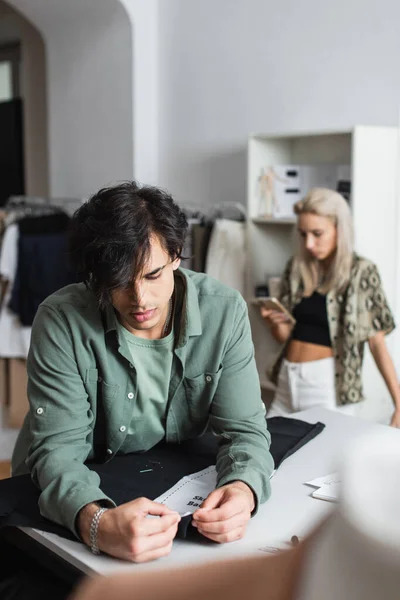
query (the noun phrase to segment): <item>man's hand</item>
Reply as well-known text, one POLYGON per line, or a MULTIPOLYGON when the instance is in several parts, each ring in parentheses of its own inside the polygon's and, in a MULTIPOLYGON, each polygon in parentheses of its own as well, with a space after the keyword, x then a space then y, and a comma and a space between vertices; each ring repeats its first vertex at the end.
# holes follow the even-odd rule
MULTIPOLYGON (((99 549, 112 556, 138 563, 150 561, 166 555, 171 551, 180 518, 179 514, 163 505, 152 501, 146 498, 140 498, 115 508, 110 509, 101 516, 99 523, 97 540, 99 549), (149 518, 150 515, 158 518, 149 518)), ((78 515, 77 526, 83 541, 89 545, 89 533, 91 520, 98 507, 94 504, 89 504, 82 509, 78 515)))
POLYGON ((193 513, 192 525, 196 527, 201 534, 214 541, 220 543, 235 541, 243 537, 252 511, 255 507, 254 494, 248 485, 240 481, 236 481, 216 489, 209 495, 200 508, 193 513))

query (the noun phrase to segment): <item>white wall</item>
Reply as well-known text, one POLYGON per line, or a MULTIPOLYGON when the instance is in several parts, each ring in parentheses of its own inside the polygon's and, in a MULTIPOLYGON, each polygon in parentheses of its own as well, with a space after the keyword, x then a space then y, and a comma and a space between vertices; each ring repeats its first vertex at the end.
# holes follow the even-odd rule
MULTIPOLYGON (((246 147, 249 133, 348 129, 355 125, 398 125, 400 97, 400 3, 396 0, 338 0, 331 2, 316 0, 171 0, 160 3, 159 24, 159 119, 160 125, 159 180, 182 204, 205 205, 223 201, 246 202, 246 147)), ((377 416, 366 406, 364 416, 377 416)), ((395 310, 400 300, 391 306, 395 310)), ((400 362, 396 366, 400 376, 400 362)))
POLYGON ((133 137, 134 151, 133 172, 132 176, 143 183, 158 184, 159 132, 159 97, 158 44, 158 10, 159 0, 119 0, 124 6, 131 20, 133 31, 133 115, 133 137))
POLYGON ((54 196, 87 196, 102 186, 118 180, 132 177, 133 169, 133 110, 132 25, 124 6, 117 0, 69 0, 65 2, 50 0, 8 0, 10 4, 31 20, 41 32, 46 42, 48 73, 49 152, 50 164, 50 193, 54 196))
POLYGON ((23 99, 24 143, 25 190, 28 195, 48 195, 48 158, 47 135, 46 71, 44 42, 38 30, 30 24, 27 20, 0 0, 0 45, 17 42, 21 44, 20 92, 23 99))
POLYGON ((248 132, 347 127, 355 123, 376 124, 397 124, 397 108, 400 92, 397 59, 400 43, 397 29, 400 13, 396 0, 339 0, 331 5, 313 0, 283 0, 278 3, 266 0, 170 0, 166 2, 158 0, 71 0, 67 2, 52 0, 8 0, 40 29, 46 39, 51 76, 49 86, 51 183, 52 193, 85 195, 109 180, 135 176, 140 180, 167 186, 181 202, 196 204, 225 200, 244 201, 246 173, 245 147, 248 132))
POLYGON ((130 24, 121 6, 116 3, 107 6, 101 1, 95 9, 79 14, 79 9, 75 8, 76 18, 72 18, 73 12, 57 26, 47 30, 48 48, 50 114, 51 180, 52 195, 88 196, 102 186, 120 179, 126 179, 131 176, 133 159, 132 134, 132 44, 130 24))
POLYGON ((199 204, 223 200, 244 201, 246 190, 246 166, 245 149, 248 133, 253 132, 346 128, 355 124, 397 125, 400 96, 400 74, 398 62, 400 54, 400 4, 395 0, 339 0, 330 3, 319 0, 245 0, 169 0, 160 2, 159 27, 159 59, 160 183, 169 188, 179 201, 199 204))
POLYGON ((44 42, 39 33, 26 19, 22 24, 22 43, 21 54, 22 58, 21 79, 22 94, 25 100, 24 104, 25 184, 26 193, 30 195, 47 196, 49 192, 49 171, 47 93, 46 68, 46 54, 44 42))

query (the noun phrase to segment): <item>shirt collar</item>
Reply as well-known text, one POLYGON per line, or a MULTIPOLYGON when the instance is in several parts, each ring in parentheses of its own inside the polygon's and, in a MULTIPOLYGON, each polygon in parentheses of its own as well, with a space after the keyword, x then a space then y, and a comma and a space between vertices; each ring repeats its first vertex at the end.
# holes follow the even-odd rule
POLYGON ((107 307, 104 312, 105 328, 106 333, 107 335, 110 331, 117 330, 117 318, 113 307, 111 303, 107 306, 107 307))
POLYGON ((181 347, 187 343, 189 337, 194 336, 202 335, 202 327, 199 303, 198 294, 196 287, 191 278, 184 269, 177 269, 174 274, 175 278, 175 288, 177 301, 176 304, 176 312, 175 317, 179 317, 179 335, 177 343, 177 347, 181 347))

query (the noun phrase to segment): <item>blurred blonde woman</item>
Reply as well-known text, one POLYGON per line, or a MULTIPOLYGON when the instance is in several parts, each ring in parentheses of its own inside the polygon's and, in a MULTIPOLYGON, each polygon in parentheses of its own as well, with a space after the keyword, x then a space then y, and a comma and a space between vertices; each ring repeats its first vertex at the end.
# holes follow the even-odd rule
POLYGON ((325 188, 313 188, 304 199, 296 203, 294 208, 297 218, 296 250, 286 267, 281 283, 280 300, 297 320, 292 326, 282 312, 261 308, 261 313, 276 340, 284 344, 272 370, 271 379, 278 386, 268 416, 283 416, 298 410, 319 406, 352 414, 356 403, 364 399, 361 377, 364 345, 367 341, 377 366, 384 379, 395 406, 391 426, 400 427, 400 391, 394 366, 386 345, 385 336, 396 327, 385 297, 377 267, 371 261, 356 254, 353 249, 353 223, 348 203, 339 193, 325 188))

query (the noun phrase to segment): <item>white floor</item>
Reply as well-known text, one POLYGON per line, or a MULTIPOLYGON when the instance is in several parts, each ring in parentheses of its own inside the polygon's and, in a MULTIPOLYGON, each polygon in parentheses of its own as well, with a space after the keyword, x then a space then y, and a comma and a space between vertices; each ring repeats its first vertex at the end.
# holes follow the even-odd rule
POLYGON ((10 460, 15 442, 18 435, 19 431, 18 429, 12 429, 4 427, 4 407, 0 406, 0 461, 10 460))

